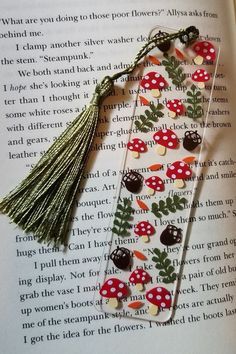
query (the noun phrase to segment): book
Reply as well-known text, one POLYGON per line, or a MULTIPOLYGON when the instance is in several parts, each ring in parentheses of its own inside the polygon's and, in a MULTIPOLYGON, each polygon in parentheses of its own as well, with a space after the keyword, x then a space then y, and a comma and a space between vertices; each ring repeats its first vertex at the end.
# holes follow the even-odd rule
POLYGON ((127 78, 116 82, 115 95, 107 98, 101 108, 100 122, 84 176, 84 181, 77 199, 67 250, 38 243, 33 235, 25 234, 1 215, 1 249, 0 262, 1 286, 0 295, 1 317, 1 346, 4 353, 13 354, 17 352, 36 353, 45 350, 49 353, 90 353, 95 350, 99 353, 141 353, 152 350, 178 354, 221 353, 232 354, 236 351, 234 331, 236 310, 235 287, 235 247, 236 243, 235 230, 235 160, 234 142, 235 128, 234 118, 235 56, 235 18, 233 1, 186 2, 142 1, 122 1, 116 5, 104 0, 98 3, 81 1, 54 4, 49 2, 35 3, 33 7, 31 2, 2 2, 1 25, 0 35, 2 52, 0 60, 1 81, 1 173, 0 196, 4 195, 18 183, 57 137, 84 108, 88 103, 96 84, 106 75, 112 74, 126 67, 145 41, 151 29, 157 25, 180 28, 194 24, 206 39, 215 41, 221 45, 221 55, 215 92, 215 99, 211 107, 205 139, 207 150, 202 166, 205 179, 198 184, 198 205, 191 223, 191 231, 175 315, 171 322, 163 324, 108 315, 95 309, 94 302, 99 266, 102 259, 107 230, 112 214, 112 206, 124 149, 121 142, 127 134, 131 121, 134 96, 127 78), (131 97, 127 105, 127 95, 131 97))

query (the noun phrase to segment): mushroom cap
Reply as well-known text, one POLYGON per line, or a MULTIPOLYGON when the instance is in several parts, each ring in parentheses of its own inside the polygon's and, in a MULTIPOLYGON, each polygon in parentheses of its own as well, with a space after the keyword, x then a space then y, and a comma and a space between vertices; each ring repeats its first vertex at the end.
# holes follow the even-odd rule
POLYGON ((151 303, 154 305, 158 306, 159 308, 168 309, 171 307, 171 295, 169 291, 165 288, 160 286, 156 286, 158 287, 153 288, 146 293, 146 299, 151 303))
POLYGON ((206 82, 210 79, 210 75, 206 70, 202 69, 197 69, 192 75, 192 80, 196 82, 206 82))
POLYGON ((145 221, 140 221, 135 227, 134 231, 136 235, 141 236, 146 236, 146 235, 150 236, 154 234, 155 230, 154 228, 149 222, 145 221))
POLYGON ((194 51, 199 55, 205 59, 209 61, 209 60, 214 61, 216 57, 216 52, 214 47, 210 42, 206 41, 196 42, 193 48, 194 51))
POLYGON ((178 99, 174 99, 172 100, 168 100, 166 106, 169 110, 175 112, 177 116, 178 115, 182 115, 184 111, 184 106, 180 100, 178 99))
POLYGON ((188 164, 183 161, 176 161, 170 165, 166 173, 167 177, 168 177, 174 180, 176 179, 180 179, 184 180, 190 178, 192 175, 192 171, 189 166, 188 164))
POLYGON ((128 294, 128 288, 126 284, 120 280, 116 278, 110 278, 105 282, 100 290, 100 295, 107 298, 115 298, 120 299, 126 297, 128 294))
POLYGON ((162 90, 163 89, 167 86, 167 83, 163 76, 161 75, 157 72, 150 72, 146 74, 141 81, 140 85, 144 88, 149 90, 156 89, 162 90))
POLYGON ((129 278, 129 281, 133 284, 135 285, 140 283, 143 284, 147 284, 151 279, 150 275, 143 269, 141 268, 136 268, 131 274, 129 278))
POLYGON ((164 129, 157 131, 153 136, 153 140, 154 138, 155 142, 167 148, 173 149, 177 148, 177 147, 179 143, 177 135, 170 129, 164 129))
POLYGON ((132 141, 128 142, 127 147, 129 150, 142 153, 142 152, 146 152, 147 148, 146 144, 139 138, 133 138, 132 141))
POLYGON ((145 185, 146 183, 147 187, 160 192, 164 190, 164 183, 162 179, 160 177, 156 176, 153 176, 149 177, 149 178, 145 180, 145 185))

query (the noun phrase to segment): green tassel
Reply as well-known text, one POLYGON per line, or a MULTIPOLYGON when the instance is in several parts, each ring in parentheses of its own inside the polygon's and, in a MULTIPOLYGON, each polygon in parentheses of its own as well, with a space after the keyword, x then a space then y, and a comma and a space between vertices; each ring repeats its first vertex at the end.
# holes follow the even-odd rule
POLYGON ((24 231, 33 233, 37 237, 40 242, 53 243, 54 245, 67 244, 68 229, 74 201, 77 193, 88 155, 96 129, 99 115, 99 108, 102 100, 110 94, 114 85, 114 81, 123 75, 132 73, 140 59, 144 57, 149 51, 160 44, 175 38, 179 38, 186 43, 195 39, 198 35, 198 31, 192 27, 187 28, 189 29, 179 31, 178 33, 150 39, 141 49, 137 55, 133 63, 125 70, 110 77, 106 76, 101 83, 96 86, 94 96, 87 109, 81 113, 61 135, 43 156, 23 181, 0 202, 0 211, 8 215, 14 223, 21 227, 24 231))

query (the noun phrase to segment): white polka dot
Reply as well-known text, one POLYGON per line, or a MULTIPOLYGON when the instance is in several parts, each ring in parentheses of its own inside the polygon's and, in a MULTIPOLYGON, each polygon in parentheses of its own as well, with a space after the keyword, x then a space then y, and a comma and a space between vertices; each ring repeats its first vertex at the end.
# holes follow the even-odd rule
POLYGON ((134 270, 136 271, 133 273, 138 274, 138 270, 134 270))
POLYGON ((177 104, 181 106, 183 104, 181 102, 177 102, 179 103, 177 104))
POLYGON ((197 45, 195 48, 196 51, 199 51, 200 49, 199 45, 198 47, 197 45))
POLYGON ((157 187, 158 192, 160 189, 160 187, 157 187))
POLYGON ((116 290, 113 286, 110 290, 113 294, 116 290))
POLYGON ((209 51, 212 53, 216 52, 215 51, 214 48, 211 48, 209 51))
POLYGON ((203 75, 203 73, 199 74, 199 77, 202 77, 203 75))
POLYGON ((150 185, 150 181, 149 183, 147 180, 146 185, 150 185))
POLYGON ((157 82, 157 81, 153 79, 151 82, 154 84, 158 83, 157 82))
POLYGON ((168 146, 170 147, 173 146, 173 142, 168 142, 168 146))
POLYGON ((144 87, 145 85, 145 88, 149 88, 150 84, 149 83, 145 83, 144 87))
POLYGON ((130 281, 133 282, 134 280, 133 276, 131 279, 130 277, 130 281))
POLYGON ((190 175, 191 174, 190 171, 186 171, 185 173, 186 175, 190 175))
POLYGON ((142 140, 138 140, 138 143, 141 144, 142 142, 142 140))
POLYGON ((170 298, 170 295, 166 295, 165 298, 167 300, 171 299, 170 298))
POLYGON ((196 75, 195 75, 192 77, 196 80, 198 76, 196 75))
POLYGON ((132 150, 133 150, 133 146, 129 146, 129 149, 132 150))
POLYGON ((147 75, 144 77, 147 81, 149 78, 149 76, 147 75))
POLYGON ((163 133, 167 133, 167 130, 165 129, 162 130, 163 133))
POLYGON ((200 73, 200 69, 199 70, 198 68, 197 73, 200 73))
POLYGON ((171 178, 176 179, 176 175, 174 173, 173 175, 172 173, 171 178))
POLYGON ((143 151, 144 151, 144 147, 141 147, 140 150, 143 151))
POLYGON ((144 225, 144 223, 141 223, 140 226, 143 227, 144 225))
POLYGON ((207 42, 204 42, 203 44, 206 48, 209 44, 207 42))
POLYGON ((210 78, 207 76, 205 76, 204 79, 207 80, 210 78))
POLYGON ((166 307, 166 305, 163 301, 160 305, 162 306, 160 307, 164 307, 162 308, 166 307))
POLYGON ((167 105, 168 109, 170 106, 169 102, 167 105))
POLYGON ((211 56, 209 55, 207 56, 206 57, 207 60, 211 60, 211 56))
POLYGON ((141 280, 144 281, 145 279, 145 277, 142 277, 141 280))
POLYGON ((135 228, 135 232, 139 232, 139 229, 137 228, 135 228))
POLYGON ((122 289, 123 287, 124 289, 124 284, 122 283, 121 283, 117 286, 122 289))
POLYGON ((164 82, 160 82, 159 85, 160 87, 164 87, 164 82))
POLYGON ((204 75, 207 75, 208 74, 205 70, 204 73, 204 75))
POLYGON ((163 140, 166 140, 164 141, 168 140, 168 137, 167 136, 163 136, 163 140))
POLYGON ((154 138, 155 140, 159 140, 161 138, 159 136, 155 136, 154 138))
POLYGON ((173 165, 169 167, 170 170, 174 170, 175 168, 173 165))
POLYGON ((177 107, 177 104, 172 105, 175 107, 177 107))
POLYGON ((145 228, 142 228, 143 233, 145 230, 145 228))
POLYGON ((158 184, 162 185, 163 184, 162 181, 158 181, 158 184))
POLYGON ((155 75, 156 78, 160 77, 160 76, 157 72, 155 75))
POLYGON ((112 285, 113 283, 112 279, 111 281, 110 279, 107 283, 108 285, 112 285))
POLYGON ((182 173, 184 171, 182 169, 178 169, 177 171, 178 173, 182 173))
POLYGON ((141 274, 145 276, 145 272, 141 272, 143 273, 141 274))
MULTIPOLYGON (((148 224, 147 229, 151 229, 151 225, 149 225, 148 224)), ((144 272, 143 274, 145 274, 144 272)))
POLYGON ((180 109, 177 109, 177 112, 180 113, 180 109))
POLYGON ((171 137, 172 139, 176 139, 176 135, 172 134, 171 137))
POLYGON ((152 233, 151 232, 150 230, 147 230, 147 233, 148 235, 152 233))
POLYGON ((107 293, 107 290, 103 290, 102 293, 104 295, 108 294, 107 293))
POLYGON ((150 293, 150 295, 149 293, 147 297, 150 299, 154 298, 153 297, 153 294, 150 293))
POLYGON ((162 292, 162 288, 158 287, 157 286, 157 290, 156 288, 157 292, 162 292))
POLYGON ((118 292, 117 297, 122 297, 123 293, 122 295, 122 292, 118 292))
POLYGON ((157 300, 161 300, 162 297, 159 295, 157 295, 156 298, 157 300))
POLYGON ((155 180, 155 177, 153 175, 152 180, 155 180))
POLYGON ((203 53, 207 53, 209 51, 207 49, 203 49, 203 53))
POLYGON ((141 278, 140 277, 139 273, 138 275, 137 273, 137 279, 141 278))
POLYGON ((139 146, 140 145, 136 144, 133 146, 138 148, 139 146))
POLYGON ((182 161, 180 164, 181 167, 184 167, 185 165, 184 161, 183 163, 182 161))

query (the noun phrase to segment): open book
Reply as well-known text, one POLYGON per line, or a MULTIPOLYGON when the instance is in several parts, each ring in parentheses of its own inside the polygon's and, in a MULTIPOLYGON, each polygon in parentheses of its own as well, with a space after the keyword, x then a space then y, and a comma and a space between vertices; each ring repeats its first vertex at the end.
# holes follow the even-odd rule
POLYGON ((24 353, 40 353, 44 350, 48 353, 121 353, 163 352, 168 354, 235 353, 236 276, 235 251, 236 242, 235 227, 236 208, 235 171, 235 129, 234 116, 235 104, 233 92, 235 85, 235 18, 233 1, 188 1, 171 2, 149 0, 145 2, 122 1, 117 5, 104 0, 92 5, 83 1, 52 4, 43 1, 34 5, 28 1, 11 4, 4 0, 2 5, 0 38, 2 51, 0 60, 1 78, 1 181, 0 196, 4 195, 20 181, 50 145, 89 101, 96 83, 106 75, 119 71, 132 61, 134 56, 146 39, 151 29, 157 25, 181 28, 195 25, 206 39, 215 41, 221 45, 221 58, 218 73, 218 80, 206 130, 207 154, 202 161, 204 179, 198 185, 196 209, 191 222, 190 236, 175 315, 172 321, 163 325, 153 322, 130 319, 100 312, 95 309, 93 301, 99 266, 102 257, 109 221, 112 216, 112 206, 124 149, 123 141, 129 130, 135 95, 127 78, 116 82, 116 96, 110 96, 102 105, 99 125, 76 205, 77 209, 71 224, 71 233, 66 253, 56 247, 38 244, 34 236, 25 234, 5 217, 1 216, 1 249, 0 260, 1 288, 0 292, 1 324, 0 338, 2 351, 7 354, 24 353))

